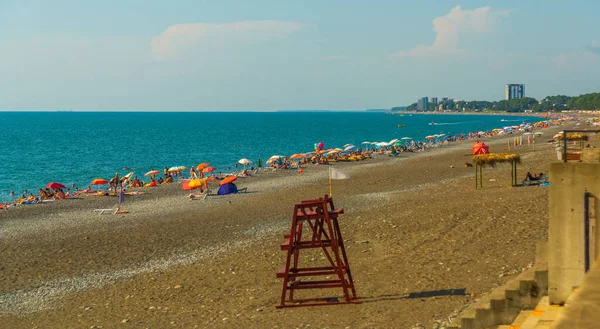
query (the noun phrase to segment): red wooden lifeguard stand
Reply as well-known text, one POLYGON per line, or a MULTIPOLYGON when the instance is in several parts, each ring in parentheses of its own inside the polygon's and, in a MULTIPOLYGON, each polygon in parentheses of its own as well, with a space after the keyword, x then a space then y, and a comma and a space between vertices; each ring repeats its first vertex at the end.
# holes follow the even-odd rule
POLYGON ((324 197, 314 200, 307 200, 295 205, 290 234, 284 236, 286 240, 281 246, 281 250, 287 251, 286 264, 277 274, 277 278, 283 278, 281 301, 277 308, 343 304, 358 304, 356 293, 338 221, 338 216, 343 213, 343 209, 335 209, 332 199, 326 195, 324 197), (300 262, 300 252, 304 249, 322 249, 329 266, 311 267, 301 267, 300 262), (342 292, 341 296, 294 299, 295 290, 314 289, 325 289, 327 288, 341 288, 342 292), (312 279, 323 276, 327 277, 319 280, 312 279), (302 282, 302 278, 310 279, 302 282))

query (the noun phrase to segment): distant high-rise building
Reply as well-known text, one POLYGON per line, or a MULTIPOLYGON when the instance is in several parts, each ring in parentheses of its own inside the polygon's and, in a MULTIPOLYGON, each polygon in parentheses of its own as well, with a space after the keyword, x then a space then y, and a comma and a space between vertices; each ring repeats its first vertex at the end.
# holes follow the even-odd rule
POLYGON ((522 98, 525 97, 525 89, 524 84, 507 84, 505 90, 505 98, 506 100, 510 100, 518 98, 522 98))
POLYGON ((442 102, 447 102, 448 101, 448 97, 443 97, 442 100, 442 102))
POLYGON ((417 110, 422 111, 427 111, 428 107, 428 97, 423 97, 419 99, 418 98, 417 105, 417 110))
POLYGON ((433 105, 437 105, 438 101, 438 98, 437 97, 433 97, 432 96, 431 101, 433 105))

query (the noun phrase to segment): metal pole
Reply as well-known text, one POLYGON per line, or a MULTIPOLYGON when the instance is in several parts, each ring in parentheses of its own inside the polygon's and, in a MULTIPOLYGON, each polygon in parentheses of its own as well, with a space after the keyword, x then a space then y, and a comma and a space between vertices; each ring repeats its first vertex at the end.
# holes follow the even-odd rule
POLYGON ((567 142, 566 135, 567 137, 566 131, 563 131, 563 162, 567 163, 567 142))
POLYGON ((477 189, 478 185, 478 165, 476 162, 474 166, 475 172, 475 189, 477 189))

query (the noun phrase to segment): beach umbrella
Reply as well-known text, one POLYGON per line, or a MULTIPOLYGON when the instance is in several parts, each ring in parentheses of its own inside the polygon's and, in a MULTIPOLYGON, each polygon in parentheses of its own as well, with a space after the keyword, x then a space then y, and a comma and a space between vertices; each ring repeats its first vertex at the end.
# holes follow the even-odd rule
POLYGON ((436 137, 430 135, 425 137, 427 140, 432 140, 436 137))
POLYGON ((181 185, 183 190, 188 191, 195 189, 196 189, 200 186, 192 187, 190 187, 189 184, 190 180, 185 180, 187 181, 183 181, 181 185))
POLYGON ((152 170, 144 174, 144 176, 149 176, 158 174, 161 172, 158 170, 152 170))
POLYGON ((345 148, 351 146, 353 146, 353 144, 347 143, 349 144, 345 144, 343 147, 345 148))
POLYGON ((64 185, 56 182, 53 182, 46 185, 46 188, 51 189, 56 189, 67 188, 64 185))
POLYGON ((399 140, 398 139, 394 139, 390 141, 389 144, 393 144, 399 142, 399 140))
POLYGON ((401 140, 413 140, 413 138, 409 137, 402 137, 401 140))
POLYGON ((131 172, 127 174, 120 179, 121 182, 124 182, 131 179, 134 173, 135 172, 131 172))
POLYGON ((237 162, 245 166, 249 164, 252 164, 253 162, 245 158, 243 158, 241 159, 237 162))
POLYGON ((324 144, 323 142, 319 142, 317 145, 317 149, 319 150, 323 150, 324 148, 324 144))
POLYGON ((363 144, 372 144, 372 143, 368 141, 364 141, 364 142, 361 143, 363 144))
POLYGON ((101 178, 96 178, 98 179, 94 179, 91 183, 91 185, 102 185, 110 183, 106 180, 101 178))
POLYGON ((475 143, 472 147, 473 154, 475 155, 484 154, 488 154, 489 152, 489 146, 482 142, 478 142, 480 143, 475 143))
POLYGON ((348 151, 356 147, 354 145, 350 145, 346 147, 345 147, 343 151, 348 151))
POLYGON ((217 170, 213 167, 207 167, 203 169, 202 168, 202 173, 206 173, 211 172, 215 170, 217 170))
POLYGON ((175 166, 170 168, 166 171, 171 172, 180 172, 187 169, 185 166, 175 166))
POLYGON ((205 183, 206 179, 191 179, 193 180, 189 180, 187 186, 191 189, 197 188, 201 186, 205 183))
POLYGON ((219 182, 219 185, 222 186, 222 185, 230 183, 238 179, 237 178, 236 176, 229 176, 227 177, 226 177, 219 182))
POLYGON ((210 164, 206 163, 201 163, 196 167, 197 171, 198 169, 199 171, 204 169, 210 166, 210 164))
POLYGON ((261 168, 262 168, 263 164, 262 166, 262 161, 259 157, 258 162, 258 167, 261 168))
POLYGON ((294 155, 290 156, 290 159, 300 159, 305 157, 305 155, 303 154, 292 154, 294 155))

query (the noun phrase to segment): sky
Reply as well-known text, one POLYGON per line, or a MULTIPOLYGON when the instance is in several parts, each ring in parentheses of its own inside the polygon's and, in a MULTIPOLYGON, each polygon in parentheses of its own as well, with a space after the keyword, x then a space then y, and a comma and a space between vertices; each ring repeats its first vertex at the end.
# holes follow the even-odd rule
POLYGON ((403 1, 313 0, 294 1, 268 0, 182 0, 178 1, 124 0, 83 1, 75 0, 0 0, 0 110, 163 111, 211 111, 244 110, 254 111, 331 109, 342 110, 359 110, 409 105, 424 96, 472 100, 503 100, 505 83, 524 83, 527 96, 538 98, 560 94, 573 96, 600 91, 600 21, 595 16, 600 10, 600 1, 518 0, 488 1, 407 0, 403 1))

